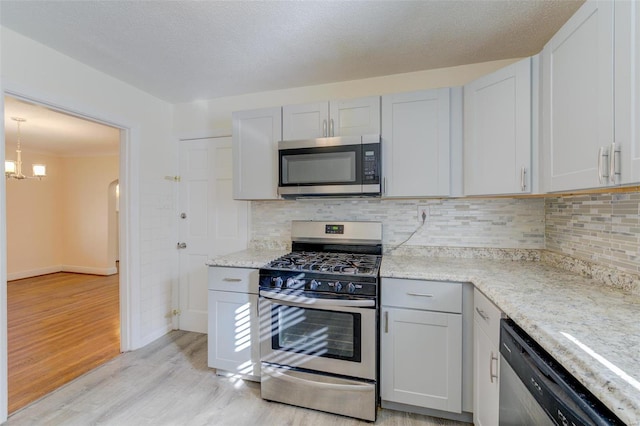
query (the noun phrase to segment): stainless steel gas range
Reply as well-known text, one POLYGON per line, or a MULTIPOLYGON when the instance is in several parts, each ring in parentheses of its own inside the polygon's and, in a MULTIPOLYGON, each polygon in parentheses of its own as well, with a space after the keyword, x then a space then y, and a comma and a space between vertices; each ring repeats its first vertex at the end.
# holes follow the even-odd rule
POLYGON ((260 316, 260 342, 262 377, 261 392, 264 399, 326 411, 375 422, 378 393, 377 386, 378 286, 382 247, 382 225, 378 222, 340 222, 292 221, 292 252, 273 261, 260 270, 259 308, 260 316))

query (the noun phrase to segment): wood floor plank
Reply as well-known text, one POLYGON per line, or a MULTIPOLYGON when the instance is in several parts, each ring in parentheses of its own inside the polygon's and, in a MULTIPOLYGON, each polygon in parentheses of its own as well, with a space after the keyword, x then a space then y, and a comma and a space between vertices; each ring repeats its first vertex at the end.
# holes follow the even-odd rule
MULTIPOLYGON (((120 426, 124 425, 185 426, 214 425, 218 426, 297 425, 365 426, 372 423, 298 407, 266 401, 260 397, 260 384, 231 378, 216 376, 214 370, 207 367, 207 335, 181 331, 173 331, 139 350, 122 354, 11 416, 5 425, 85 425, 94 424, 120 426)), ((376 426, 460 426, 468 424, 385 409, 379 409, 376 426)))
POLYGON ((119 275, 101 276, 67 273, 57 273, 7 282, 8 347, 8 377, 9 409, 11 413, 115 357, 120 354, 119 287, 119 275))

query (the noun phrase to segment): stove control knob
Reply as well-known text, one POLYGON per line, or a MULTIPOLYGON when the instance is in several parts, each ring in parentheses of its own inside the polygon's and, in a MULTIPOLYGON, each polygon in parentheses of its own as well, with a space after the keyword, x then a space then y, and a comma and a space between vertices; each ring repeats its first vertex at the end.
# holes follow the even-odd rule
POLYGON ((351 294, 355 293, 356 289, 356 287, 351 281, 347 286, 347 292, 351 294))
POLYGON ((342 287, 342 284, 338 281, 336 281, 334 287, 336 293, 341 291, 342 287))
POLYGON ((289 288, 294 288, 296 283, 296 280, 293 278, 288 278, 286 282, 286 287, 289 288))
POLYGON ((320 284, 321 283, 315 280, 312 280, 310 284, 310 289, 314 291, 317 290, 320 284))
POLYGON ((274 283, 276 288, 281 288, 283 284, 283 281, 281 277, 277 277, 273 279, 273 283, 274 283))

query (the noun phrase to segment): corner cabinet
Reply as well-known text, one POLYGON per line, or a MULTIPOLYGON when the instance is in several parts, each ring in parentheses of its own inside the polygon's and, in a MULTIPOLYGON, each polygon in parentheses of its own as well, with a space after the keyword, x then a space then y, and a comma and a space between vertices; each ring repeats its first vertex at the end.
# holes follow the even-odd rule
POLYGON ((258 303, 258 269, 219 267, 209 267, 208 313, 208 366, 216 369, 218 374, 228 374, 255 381, 260 381, 259 330, 258 303))
POLYGON ((499 369, 500 365, 499 340, 501 311, 479 291, 475 288, 474 293, 474 336, 473 340, 474 352, 474 390, 473 418, 475 426, 491 426, 498 425, 499 411, 499 369))
POLYGON ((367 97, 347 100, 326 101, 313 103, 283 106, 283 140, 312 139, 326 137, 374 135, 380 135, 380 96, 367 97))
POLYGON ((452 185, 456 182, 455 175, 460 175, 461 156, 455 154, 460 152, 462 120, 462 88, 442 88, 414 92, 384 95, 382 99, 382 125, 383 197, 394 197, 452 196, 452 185))
POLYGON ((233 170, 233 199, 245 200, 278 199, 277 189, 278 185, 278 161, 277 142, 282 139, 282 112, 281 107, 270 108, 236 112, 232 112, 233 170))
POLYGON ((464 86, 464 195, 518 194, 531 192, 532 172, 532 58, 527 58, 476 80, 464 86))
POLYGON ((462 413, 462 283, 455 283, 387 278, 381 278, 381 347, 380 390, 382 407, 419 412, 410 408, 424 408, 455 413, 462 413))

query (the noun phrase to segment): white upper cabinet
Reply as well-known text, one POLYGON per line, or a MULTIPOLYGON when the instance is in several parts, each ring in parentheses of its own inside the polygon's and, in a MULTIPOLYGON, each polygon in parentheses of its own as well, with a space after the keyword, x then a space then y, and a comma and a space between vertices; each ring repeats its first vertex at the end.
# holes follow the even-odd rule
POLYGON ((380 96, 372 96, 363 98, 294 105, 287 105, 283 107, 283 140, 290 140, 309 139, 338 136, 355 136, 380 134, 380 96))
POLYGON ((446 196, 451 195, 451 150, 452 136, 461 134, 461 88, 443 88, 413 92, 385 95, 382 98, 382 154, 385 197, 403 197, 446 196), (458 132, 453 131, 452 126, 457 126, 458 132))
POLYGON ((233 127, 233 198, 246 200, 271 199, 278 199, 277 189, 278 185, 278 160, 277 143, 281 138, 282 111, 280 107, 269 108, 236 112, 232 113, 233 127))
POLYGON ((532 85, 531 58, 527 58, 476 80, 464 86, 464 195, 477 195, 527 193, 531 192, 532 169, 532 85))
POLYGON ((635 2, 618 2, 614 3, 615 39, 615 68, 614 72, 615 88, 615 122, 614 127, 616 147, 620 152, 615 154, 613 161, 614 170, 621 175, 614 175, 615 183, 627 184, 640 182, 640 3, 635 2))
POLYGON ((609 174, 609 151, 614 139, 614 36, 613 15, 614 1, 587 1, 554 36, 543 49, 543 134, 546 170, 546 190, 551 191, 569 190, 610 185, 609 174))

